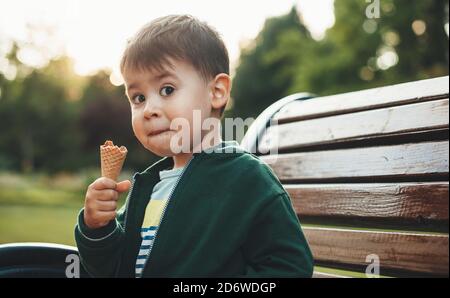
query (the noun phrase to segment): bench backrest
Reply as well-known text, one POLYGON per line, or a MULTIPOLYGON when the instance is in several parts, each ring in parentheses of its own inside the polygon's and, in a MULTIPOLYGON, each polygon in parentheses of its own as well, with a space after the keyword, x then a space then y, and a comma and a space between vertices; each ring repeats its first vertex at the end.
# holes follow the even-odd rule
MULTIPOLYGON (((307 100, 289 100, 274 111, 269 108, 264 113, 272 112, 275 123, 258 133, 262 136, 256 145, 259 153, 277 149, 278 154, 258 154, 270 165, 289 193, 318 266, 364 272, 369 264, 374 264, 379 260, 381 275, 394 276, 448 276, 449 270, 448 202, 449 198, 449 77, 433 79, 307 100)), ((248 136, 254 132, 247 134, 242 143, 249 148, 256 143, 248 136)))

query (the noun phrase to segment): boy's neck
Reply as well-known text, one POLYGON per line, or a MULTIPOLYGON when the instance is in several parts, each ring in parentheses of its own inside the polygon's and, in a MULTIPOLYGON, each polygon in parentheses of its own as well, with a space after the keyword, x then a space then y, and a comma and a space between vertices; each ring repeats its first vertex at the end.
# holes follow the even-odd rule
POLYGON ((213 147, 221 143, 222 141, 221 135, 220 131, 218 131, 214 132, 215 135, 212 139, 209 135, 206 139, 205 136, 202 140, 202 142, 195 147, 192 152, 188 153, 181 153, 172 157, 174 162, 174 169, 184 167, 192 157, 194 152, 200 152, 205 150, 211 147, 213 147))

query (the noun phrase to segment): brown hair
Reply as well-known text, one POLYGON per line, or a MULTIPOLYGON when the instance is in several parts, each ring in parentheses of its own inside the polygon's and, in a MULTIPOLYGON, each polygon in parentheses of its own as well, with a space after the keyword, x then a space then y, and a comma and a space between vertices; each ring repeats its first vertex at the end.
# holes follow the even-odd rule
MULTIPOLYGON (((229 75, 229 59, 227 50, 218 32, 205 23, 200 21, 191 15, 170 15, 158 18, 143 26, 128 42, 120 63, 120 70, 123 76, 126 69, 137 70, 154 70, 163 71, 165 65, 172 66, 167 58, 186 60, 199 72, 205 83, 220 73, 225 73, 229 75)), ((220 114, 222 115, 224 109, 222 109, 220 114)))

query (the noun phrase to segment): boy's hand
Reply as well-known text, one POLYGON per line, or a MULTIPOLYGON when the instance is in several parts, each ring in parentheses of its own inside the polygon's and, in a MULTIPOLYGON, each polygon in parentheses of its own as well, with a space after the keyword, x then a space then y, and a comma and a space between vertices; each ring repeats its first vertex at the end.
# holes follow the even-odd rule
POLYGON ((111 179, 102 177, 94 181, 87 189, 84 208, 84 221, 87 226, 92 229, 100 228, 106 226, 110 221, 115 219, 116 215, 117 202, 120 193, 128 191, 132 183, 128 180, 117 183, 111 179))

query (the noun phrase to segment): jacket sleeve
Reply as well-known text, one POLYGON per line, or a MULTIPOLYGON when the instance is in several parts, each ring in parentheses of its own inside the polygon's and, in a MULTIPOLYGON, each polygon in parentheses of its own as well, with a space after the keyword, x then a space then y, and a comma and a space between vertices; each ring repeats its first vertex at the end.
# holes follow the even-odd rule
POLYGON ((244 257, 247 259, 246 272, 241 277, 275 278, 280 277, 312 277, 314 264, 313 257, 306 239, 304 235, 288 194, 285 192, 270 199, 256 216, 254 221, 250 228, 248 236, 244 243, 243 248, 244 257))
POLYGON ((90 229, 84 222, 84 209, 81 210, 78 216, 78 221, 75 227, 75 239, 78 249, 81 263, 87 272, 93 277, 114 277, 116 274, 120 263, 124 242, 124 230, 123 226, 124 218, 124 208, 121 208, 118 212, 116 219, 109 222, 107 226, 97 229, 90 229))

